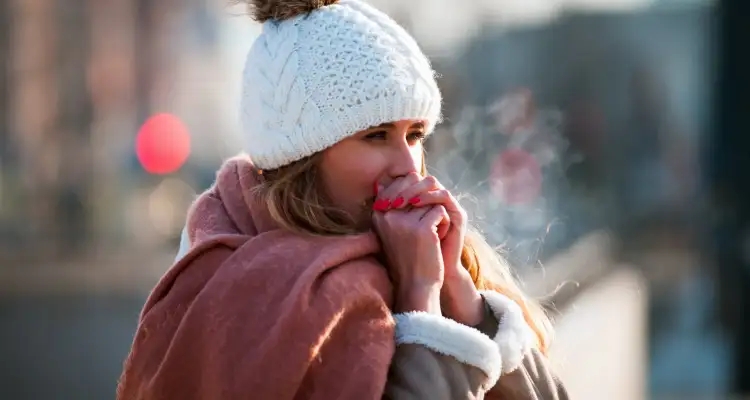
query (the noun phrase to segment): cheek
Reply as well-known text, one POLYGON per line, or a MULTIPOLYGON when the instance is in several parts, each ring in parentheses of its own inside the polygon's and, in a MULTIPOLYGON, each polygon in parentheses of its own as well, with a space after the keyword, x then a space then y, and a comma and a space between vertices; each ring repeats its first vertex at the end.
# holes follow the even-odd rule
POLYGON ((373 184, 383 173, 386 167, 383 158, 369 152, 355 151, 333 151, 324 156, 321 163, 321 171, 326 191, 335 205, 351 212, 355 211, 361 207, 364 201, 368 200, 374 195, 373 184))

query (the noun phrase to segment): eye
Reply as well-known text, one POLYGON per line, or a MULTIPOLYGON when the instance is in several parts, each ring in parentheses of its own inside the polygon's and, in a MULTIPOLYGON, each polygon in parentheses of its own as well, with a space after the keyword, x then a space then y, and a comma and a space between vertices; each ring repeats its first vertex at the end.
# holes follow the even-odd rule
POLYGON ((383 131, 375 131, 369 133, 365 135, 365 139, 370 140, 385 140, 387 136, 387 132, 383 131))
POLYGON ((417 131, 410 133, 407 137, 408 142, 411 143, 423 142, 425 140, 426 136, 425 132, 423 131, 417 131))

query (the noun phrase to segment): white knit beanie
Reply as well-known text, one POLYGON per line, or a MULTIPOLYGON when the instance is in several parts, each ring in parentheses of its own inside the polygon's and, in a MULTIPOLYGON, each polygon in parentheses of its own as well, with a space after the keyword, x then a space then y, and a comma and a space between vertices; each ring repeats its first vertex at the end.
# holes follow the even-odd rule
POLYGON ((440 119, 441 97, 431 65, 412 37, 390 17, 359 0, 251 0, 250 4, 256 20, 263 23, 262 31, 249 52, 244 71, 241 110, 244 148, 258 169, 274 169, 316 153, 359 131, 384 123, 408 119, 419 119, 427 121, 427 133, 431 132, 440 119))

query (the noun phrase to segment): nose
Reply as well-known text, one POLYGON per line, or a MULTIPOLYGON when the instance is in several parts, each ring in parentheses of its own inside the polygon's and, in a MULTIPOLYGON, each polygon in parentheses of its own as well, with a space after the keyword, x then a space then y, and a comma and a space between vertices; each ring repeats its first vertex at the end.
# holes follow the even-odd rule
POLYGON ((421 146, 414 146, 405 141, 401 141, 393 144, 389 156, 389 175, 394 179, 408 174, 413 172, 417 173, 419 172, 422 160, 422 153, 421 146))

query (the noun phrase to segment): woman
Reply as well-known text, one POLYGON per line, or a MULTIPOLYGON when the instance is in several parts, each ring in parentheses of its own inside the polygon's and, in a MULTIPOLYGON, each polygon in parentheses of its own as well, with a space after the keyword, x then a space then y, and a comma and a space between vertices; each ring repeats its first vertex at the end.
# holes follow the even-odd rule
POLYGON ((187 220, 188 249, 156 286, 142 310, 139 326, 118 387, 118 399, 563 399, 568 397, 547 366, 548 321, 539 307, 522 294, 507 269, 481 237, 468 231, 465 212, 450 193, 426 173, 422 143, 439 120, 441 97, 430 64, 411 37, 391 19, 359 0, 257 1, 250 7, 264 29, 250 51, 244 74, 242 108, 246 155, 227 161, 218 172, 216 184, 194 203, 187 220))

